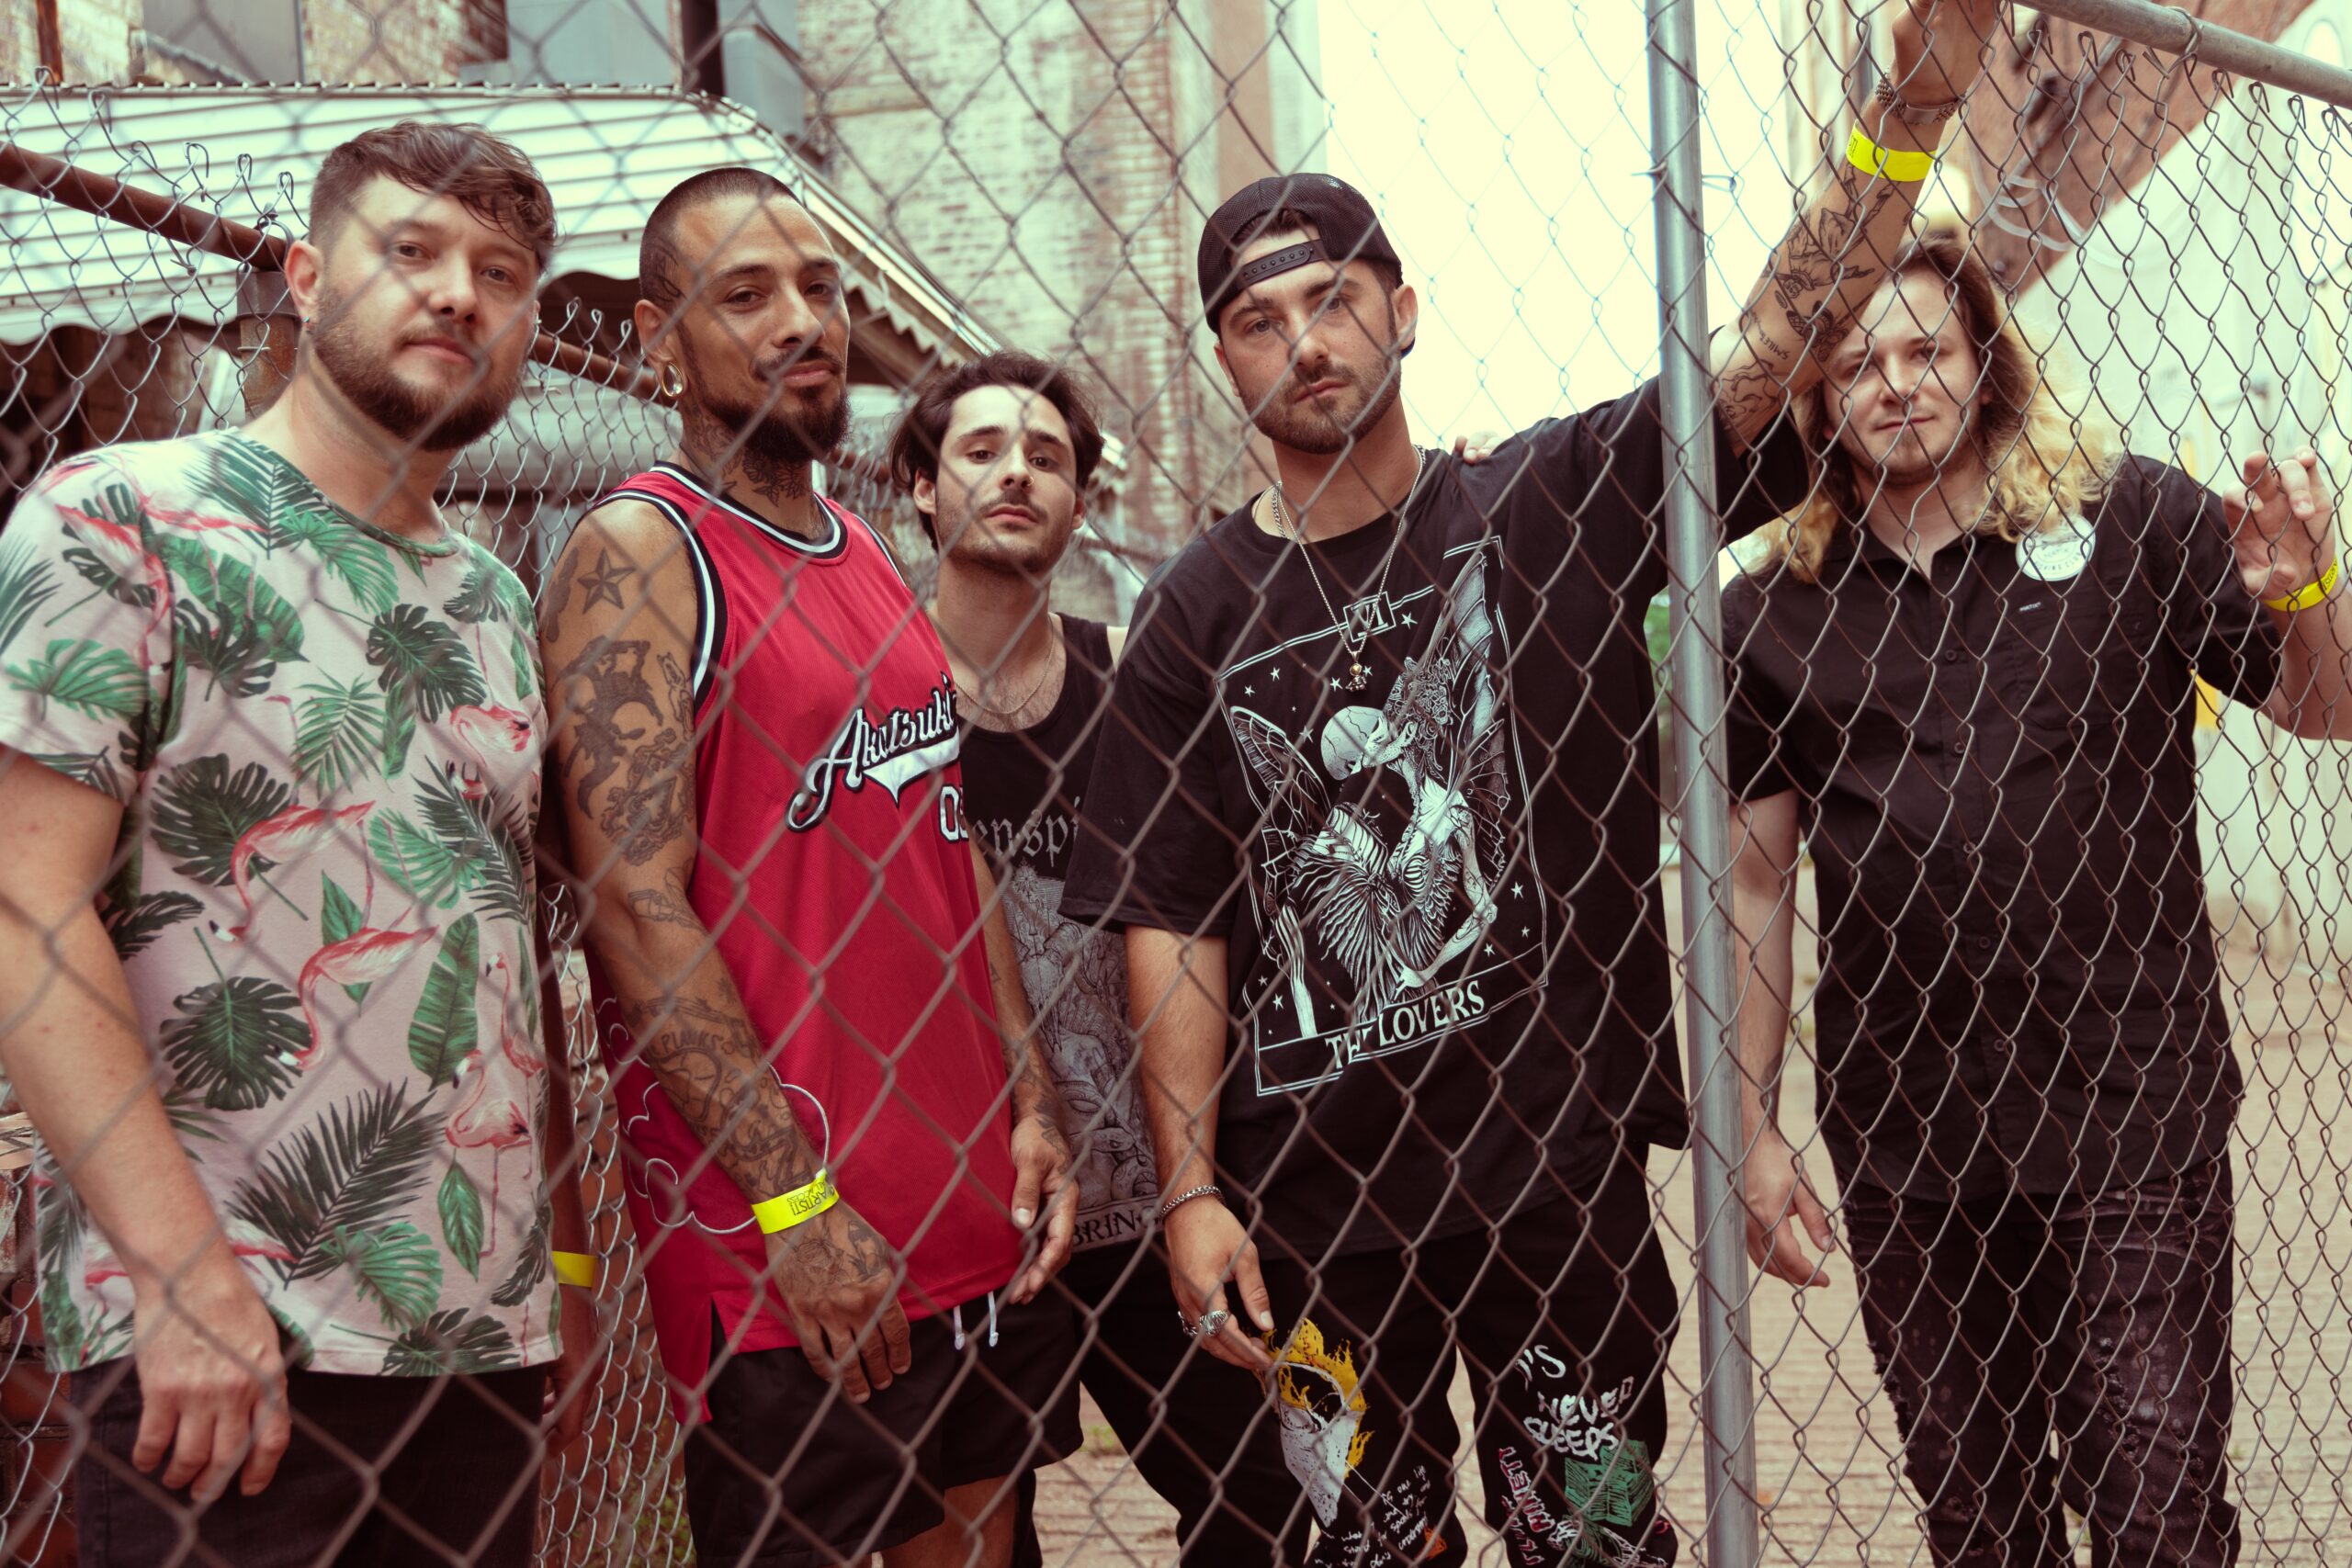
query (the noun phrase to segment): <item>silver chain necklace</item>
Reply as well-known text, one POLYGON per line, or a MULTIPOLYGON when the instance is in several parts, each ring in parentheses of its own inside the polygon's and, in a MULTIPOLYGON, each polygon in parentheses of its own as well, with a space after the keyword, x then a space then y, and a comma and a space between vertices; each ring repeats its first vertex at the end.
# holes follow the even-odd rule
MULTIPOLYGON (((1292 523, 1278 482, 1268 490, 1269 499, 1278 532, 1296 545, 1306 560, 1309 577, 1333 622, 1339 628, 1351 660, 1346 678, 1339 682, 1342 689, 1360 692, 1367 687, 1370 672, 1360 657, 1372 630, 1368 617, 1351 616, 1343 624, 1327 593, 1302 530, 1292 523)), ((1396 522, 1372 598, 1377 603, 1385 594, 1393 558, 1408 525, 1410 511, 1429 465, 1430 450, 1418 448, 1417 472, 1403 502, 1396 507, 1396 522)))

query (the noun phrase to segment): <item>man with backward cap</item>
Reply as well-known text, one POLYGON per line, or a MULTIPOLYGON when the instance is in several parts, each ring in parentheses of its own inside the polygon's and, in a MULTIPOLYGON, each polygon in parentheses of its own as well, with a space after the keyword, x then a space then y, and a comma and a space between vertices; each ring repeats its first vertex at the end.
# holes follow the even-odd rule
MULTIPOLYGON (((1102 731, 1062 914, 1124 925, 1177 1321, 1204 1352, 1263 1378, 1288 1464, 1322 1529, 1312 1562, 1363 1568, 1467 1557, 1453 1504, 1458 1433, 1448 1398, 1457 1367, 1468 1371, 1487 1513, 1515 1568, 1576 1562, 1665 1568, 1679 1547, 1656 1490, 1677 1298, 1651 1219, 1644 1155, 1685 1140, 1658 886, 1657 714, 1642 620, 1667 580, 1662 509, 1668 479, 1657 386, 1521 433, 1479 465, 1414 448, 1397 394, 1419 306, 1368 201, 1329 176, 1304 175, 1253 185, 1212 216, 1201 247, 1202 293, 1220 366, 1275 455, 1274 484, 1177 555, 1140 595, 1102 731)), ((1996 0, 1917 0, 1895 9, 1896 71, 1781 246, 1713 367, 1719 509, 1731 533, 1750 531, 1804 498, 1807 462, 1783 414, 1899 250, 1942 134, 1998 22, 1996 0)))

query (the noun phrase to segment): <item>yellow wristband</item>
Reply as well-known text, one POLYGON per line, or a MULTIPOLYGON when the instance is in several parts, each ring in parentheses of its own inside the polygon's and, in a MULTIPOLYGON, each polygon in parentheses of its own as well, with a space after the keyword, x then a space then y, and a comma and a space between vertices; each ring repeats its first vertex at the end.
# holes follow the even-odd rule
POLYGON ((751 1205, 762 1232, 775 1235, 823 1213, 839 1201, 839 1192, 827 1171, 820 1168, 814 1179, 803 1187, 751 1205))
POLYGON ((1928 151, 1889 150, 1877 145, 1859 124, 1853 129, 1847 151, 1848 161, 1860 171, 1905 183, 1926 180, 1937 165, 1937 154, 1928 151))
POLYGON ((2319 604, 2333 597, 2339 581, 2341 562, 2331 563, 2316 581, 2285 597, 2264 601, 2267 608, 2281 612, 2296 612, 2319 604))
POLYGON ((598 1260, 594 1255, 557 1250, 552 1252, 554 1275, 560 1285, 576 1286, 594 1290, 597 1282, 598 1260))

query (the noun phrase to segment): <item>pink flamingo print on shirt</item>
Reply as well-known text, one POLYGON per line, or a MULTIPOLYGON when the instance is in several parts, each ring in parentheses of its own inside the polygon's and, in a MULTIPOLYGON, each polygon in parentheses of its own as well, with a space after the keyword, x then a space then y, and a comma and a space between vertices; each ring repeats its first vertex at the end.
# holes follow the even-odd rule
POLYGON ((315 992, 321 984, 362 985, 383 979, 420 947, 437 940, 439 928, 430 927, 411 933, 362 928, 350 937, 319 949, 304 965, 297 987, 311 1036, 309 1047, 296 1054, 291 1064, 298 1070, 307 1070, 324 1041, 315 1007, 315 992))
MULTIPOLYGON (((258 1258, 271 1262, 292 1263, 296 1255, 288 1246, 243 1220, 232 1218, 224 1224, 224 1234, 233 1256, 242 1258, 258 1258)), ((87 1254, 84 1281, 85 1288, 95 1290, 107 1280, 128 1277, 129 1270, 111 1249, 94 1236, 87 1254)))
POLYGON ((453 735, 475 759, 475 766, 461 773, 458 783, 466 799, 480 800, 490 792, 485 779, 493 770, 493 759, 528 756, 534 738, 530 717, 526 712, 497 705, 467 705, 451 708, 447 720, 453 735))
POLYGON ((232 872, 236 890, 244 910, 243 924, 216 931, 223 942, 240 942, 254 922, 254 908, 250 889, 252 862, 258 857, 278 867, 313 852, 345 827, 358 824, 376 807, 373 801, 340 808, 293 807, 251 828, 238 839, 232 854, 232 872))
POLYGON ((501 954, 492 961, 489 969, 499 976, 501 986, 500 1025, 501 1046, 509 1062, 526 1082, 546 1069, 547 1064, 544 1055, 530 1049, 530 1043, 515 1025, 515 1015, 513 1010, 512 972, 504 956, 501 954))
POLYGON ((149 643, 155 631, 172 615, 171 575, 159 556, 149 550, 139 530, 60 502, 56 510, 76 533, 87 536, 93 542, 104 541, 114 559, 102 563, 126 581, 149 588, 153 596, 148 620, 139 637, 137 661, 143 668, 153 663, 149 643))
POLYGON ((496 1250, 501 1163, 507 1150, 530 1143, 530 1122, 519 1088, 497 1064, 506 1053, 489 1055, 478 1050, 468 1054, 458 1074, 461 1083, 471 1074, 472 1087, 449 1117, 445 1136, 455 1149, 492 1149, 492 1175, 487 1237, 481 1255, 486 1258, 496 1250))

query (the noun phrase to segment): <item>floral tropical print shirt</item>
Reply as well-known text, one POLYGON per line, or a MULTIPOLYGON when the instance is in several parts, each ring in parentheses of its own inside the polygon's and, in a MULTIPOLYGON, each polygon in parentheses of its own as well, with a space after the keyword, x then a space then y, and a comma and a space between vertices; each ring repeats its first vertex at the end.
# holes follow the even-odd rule
MULTIPOLYGON (((220 433, 103 450, 60 464, 21 499, 0 535, 0 742, 123 804, 116 873, 97 904, 123 966, 165 1108, 241 1262, 280 1323, 296 1362, 330 1372, 417 1375, 531 1365, 555 1356, 558 1333, 539 1156, 548 1100, 532 934, 532 842, 544 722, 529 601, 495 556, 453 532, 426 544, 379 530, 338 509, 281 456, 241 434, 220 433)), ((36 1168, 42 1309, 52 1366, 71 1371, 131 1350, 133 1292, 121 1263, 46 1154, 36 1168)))

